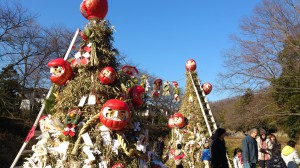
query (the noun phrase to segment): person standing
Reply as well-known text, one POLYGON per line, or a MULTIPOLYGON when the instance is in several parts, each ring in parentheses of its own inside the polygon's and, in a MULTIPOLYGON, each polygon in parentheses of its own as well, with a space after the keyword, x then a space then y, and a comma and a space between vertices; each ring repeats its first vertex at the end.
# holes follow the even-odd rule
POLYGON ((210 151, 208 143, 205 143, 204 146, 204 148, 202 152, 201 161, 203 161, 203 162, 205 166, 204 168, 210 168, 210 162, 211 158, 210 155, 210 151))
POLYGON ((229 167, 226 152, 226 148, 225 141, 224 139, 226 134, 226 130, 222 128, 218 128, 215 132, 213 136, 212 135, 211 152, 211 164, 212 168, 227 168, 229 167))
POLYGON ((258 150, 257 141, 255 140, 258 133, 258 130, 254 128, 250 130, 250 134, 246 136, 242 139, 242 154, 243 164, 244 168, 255 168, 258 160, 258 150))
POLYGON ((183 159, 185 155, 183 151, 182 150, 182 146, 181 144, 177 144, 177 150, 176 148, 174 156, 176 168, 183 168, 182 162, 182 158, 183 159))
POLYGON ((277 150, 281 151, 281 145, 274 134, 272 134, 272 133, 268 135, 269 140, 267 144, 267 150, 270 155, 271 158, 273 154, 273 153, 271 152, 276 150, 273 148, 277 148, 277 150))
POLYGON ((269 161, 268 166, 270 168, 287 168, 285 161, 282 159, 280 149, 281 151, 281 149, 275 146, 274 147, 271 152, 272 153, 271 158, 269 161))
POLYGON ((163 152, 165 145, 164 146, 164 141, 161 135, 158 139, 158 141, 156 145, 156 152, 160 161, 162 161, 163 152))
POLYGON ((287 166, 292 168, 293 167, 298 167, 297 164, 300 164, 300 159, 298 155, 296 150, 295 149, 296 142, 292 140, 290 140, 286 143, 288 144, 282 149, 281 156, 285 162, 287 166))
POLYGON ((266 145, 270 144, 269 140, 270 141, 267 137, 266 132, 264 129, 260 129, 260 137, 259 135, 256 139, 258 148, 258 161, 261 168, 265 168, 267 164, 267 168, 268 166, 268 162, 270 158, 270 155, 267 149, 268 149, 268 146, 266 145))
POLYGON ((235 148, 234 151, 234 156, 233 160, 234 168, 243 168, 242 155, 242 150, 239 148, 235 148))

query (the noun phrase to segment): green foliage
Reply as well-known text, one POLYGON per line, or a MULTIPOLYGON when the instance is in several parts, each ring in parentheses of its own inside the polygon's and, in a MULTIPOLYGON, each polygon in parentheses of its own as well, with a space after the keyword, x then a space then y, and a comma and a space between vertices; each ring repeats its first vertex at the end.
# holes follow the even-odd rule
POLYGON ((242 105, 247 105, 253 100, 254 94, 252 90, 251 89, 247 89, 245 93, 241 98, 241 101, 242 105))
POLYGON ((300 138, 299 134, 300 130, 300 116, 288 116, 287 118, 281 121, 281 125, 282 124, 285 131, 288 135, 291 138, 298 139, 300 138))
MULTIPOLYGON (((300 56, 292 45, 286 45, 283 50, 278 56, 279 63, 280 63, 282 68, 282 72, 280 76, 272 81, 273 92, 273 96, 277 103, 278 107, 288 115, 292 115, 283 119, 282 123, 283 127, 288 134, 291 138, 295 138, 299 136, 300 132, 300 125, 296 122, 299 117, 295 116, 300 114, 300 104, 299 106, 300 94, 299 90, 300 88, 300 56)), ((297 46, 299 42, 299 38, 292 39, 288 39, 292 42, 291 43, 297 46)))
MULTIPOLYGON (((183 96, 181 105, 179 110, 183 115, 183 116, 188 118, 190 127, 192 128, 196 127, 197 124, 200 124, 203 128, 207 128, 206 127, 202 113, 199 103, 197 99, 197 96, 193 86, 192 81, 190 77, 188 72, 186 72, 186 79, 185 92, 183 96)), ((191 72, 191 74, 193 78, 198 80, 198 77, 197 72, 191 72)))
POLYGON ((12 66, 8 65, 7 67, 3 68, 0 74, 0 114, 2 115, 6 115, 9 113, 17 113, 19 109, 20 101, 20 99, 18 95, 20 87, 18 80, 18 75, 16 70, 14 70, 12 66))
MULTIPOLYGON (((54 107, 55 101, 55 96, 53 92, 52 92, 47 100, 46 98, 45 101, 45 114, 53 114, 52 108, 54 107)), ((52 87, 54 87, 53 85, 52 87)))

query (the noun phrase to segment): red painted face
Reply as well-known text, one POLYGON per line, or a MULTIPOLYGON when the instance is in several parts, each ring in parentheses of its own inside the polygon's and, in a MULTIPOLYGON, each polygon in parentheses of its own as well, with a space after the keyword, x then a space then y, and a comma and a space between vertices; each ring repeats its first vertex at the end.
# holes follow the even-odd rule
POLYGON ((202 85, 202 89, 203 89, 205 94, 208 95, 210 93, 212 89, 212 85, 209 83, 207 82, 202 85))
POLYGON ((169 118, 168 123, 169 127, 171 128, 175 127, 182 128, 185 126, 185 122, 184 118, 181 113, 175 113, 174 115, 169 118))
POLYGON ((195 71, 196 69, 196 63, 193 59, 189 59, 188 61, 187 59, 186 66, 186 70, 189 71, 195 71))
POLYGON ((113 83, 116 78, 116 71, 111 67, 106 67, 102 69, 98 76, 99 76, 99 78, 101 82, 102 83, 108 85, 106 84, 110 84, 113 83))
POLYGON ((50 71, 52 75, 51 74, 50 80, 54 83, 60 86, 60 85, 64 85, 67 81, 71 79, 73 74, 72 69, 69 63, 62 58, 58 58, 58 59, 53 60, 48 63, 49 68, 50 66, 50 71))
POLYGON ((120 130, 124 128, 128 123, 130 120, 131 115, 130 112, 128 105, 124 102, 120 100, 116 99, 111 99, 107 101, 103 106, 100 113, 100 120, 104 125, 112 130, 120 130))

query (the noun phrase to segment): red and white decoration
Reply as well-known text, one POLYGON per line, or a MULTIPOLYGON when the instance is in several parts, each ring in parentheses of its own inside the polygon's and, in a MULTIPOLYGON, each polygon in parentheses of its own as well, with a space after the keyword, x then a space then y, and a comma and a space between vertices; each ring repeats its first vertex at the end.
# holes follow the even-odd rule
POLYGON ((112 168, 124 168, 124 165, 121 163, 117 163, 113 165, 112 168))
POLYGON ((174 87, 173 89, 174 99, 176 102, 180 101, 180 96, 179 98, 180 91, 179 86, 177 81, 173 81, 172 83, 174 87))
POLYGON ((75 67, 79 65, 83 65, 84 66, 88 64, 89 64, 90 53, 92 49, 91 46, 92 48, 92 43, 90 43, 84 47, 83 46, 83 50, 81 49, 74 55, 74 59, 71 62, 72 66, 75 67))
POLYGON ((128 106, 125 102, 122 101, 117 99, 111 99, 107 101, 106 102, 103 106, 100 113, 100 121, 107 127, 112 130, 120 130, 124 128, 128 123, 130 121, 131 115, 130 110, 128 106))
POLYGON ((177 127, 179 128, 183 128, 185 125, 185 121, 183 115, 180 113, 176 113, 170 117, 168 121, 168 126, 171 128, 177 127))
POLYGON ((102 83, 107 85, 113 83, 116 78, 116 72, 113 68, 108 66, 108 67, 103 68, 99 74, 100 75, 98 75, 101 82, 102 83))
POLYGON ((212 90, 212 85, 208 82, 205 83, 201 85, 203 86, 201 86, 204 91, 205 95, 208 95, 212 90))
POLYGON ((196 69, 196 64, 195 60, 191 59, 190 59, 186 61, 186 70, 189 71, 195 71, 196 69))
POLYGON ((60 86, 65 84, 66 82, 72 78, 73 74, 72 69, 69 63, 62 58, 58 58, 49 62, 48 65, 50 68, 50 73, 52 74, 50 78, 51 82, 56 84, 60 86))
POLYGON ((153 83, 153 90, 151 94, 151 97, 156 98, 158 98, 160 95, 160 88, 162 84, 162 79, 158 79, 160 78, 156 79, 153 83))
POLYGON ((145 91, 145 89, 141 86, 133 86, 129 91, 130 96, 132 100, 131 100, 134 106, 141 106, 143 103, 143 99, 145 91))
POLYGON ((83 0, 80 6, 80 11, 83 16, 87 19, 89 20, 92 19, 99 19, 103 20, 106 15, 108 10, 108 5, 107 0, 83 0))
POLYGON ((136 67, 127 65, 126 65, 121 68, 123 72, 124 72, 128 75, 133 77, 138 75, 139 73, 136 67))

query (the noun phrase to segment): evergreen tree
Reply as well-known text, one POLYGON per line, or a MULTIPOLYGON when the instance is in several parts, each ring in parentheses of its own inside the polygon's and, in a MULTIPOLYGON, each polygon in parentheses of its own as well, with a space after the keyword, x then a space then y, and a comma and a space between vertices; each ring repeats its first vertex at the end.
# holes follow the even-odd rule
POLYGON ((1 116, 9 116, 13 115, 13 116, 19 113, 20 101, 19 95, 18 95, 20 87, 19 81, 18 77, 19 77, 17 72, 13 67, 13 66, 8 65, 7 67, 3 68, 0 74, 0 98, 1 96, 0 105, 0 110, 1 116))
MULTIPOLYGON (((185 163, 187 167, 193 167, 191 166, 200 167, 200 156, 203 145, 209 136, 208 130, 207 130, 203 116, 197 96, 196 92, 195 92, 193 83, 189 73, 191 73, 193 80, 198 82, 198 77, 196 71, 190 71, 192 72, 186 71, 186 78, 185 91, 183 96, 182 101, 179 112, 185 119, 185 127, 178 126, 172 127, 171 139, 169 143, 171 149, 176 149, 176 144, 181 143, 183 146, 186 154, 185 157, 186 163, 185 163)), ((170 159, 167 163, 167 167, 174 167, 174 160, 170 159)), ((176 117, 176 112, 171 118, 176 117)), ((169 123, 170 126, 170 120, 169 123)), ((200 100, 203 101, 205 100, 200 100)))
POLYGON ((288 117, 283 117, 279 120, 279 124, 283 126, 284 129, 288 134, 291 138, 299 138, 300 132, 300 126, 298 120, 300 119, 299 115, 300 111, 299 98, 300 100, 300 94, 299 90, 300 86, 300 56, 298 50, 293 46, 299 46, 299 37, 293 38, 288 40, 293 44, 291 45, 285 45, 283 50, 278 56, 278 60, 282 68, 282 71, 280 76, 272 81, 273 92, 273 96, 279 107, 282 113, 283 110, 288 117))
POLYGON ((200 106, 199 101, 198 101, 196 92, 195 92, 193 84, 191 79, 189 73, 191 73, 192 76, 194 80, 198 80, 199 79, 196 71, 191 72, 186 72, 186 77, 185 94, 184 92, 182 103, 179 110, 183 115, 187 117, 188 121, 189 130, 193 132, 195 128, 198 132, 203 134, 204 135, 208 135, 204 120, 200 106))

